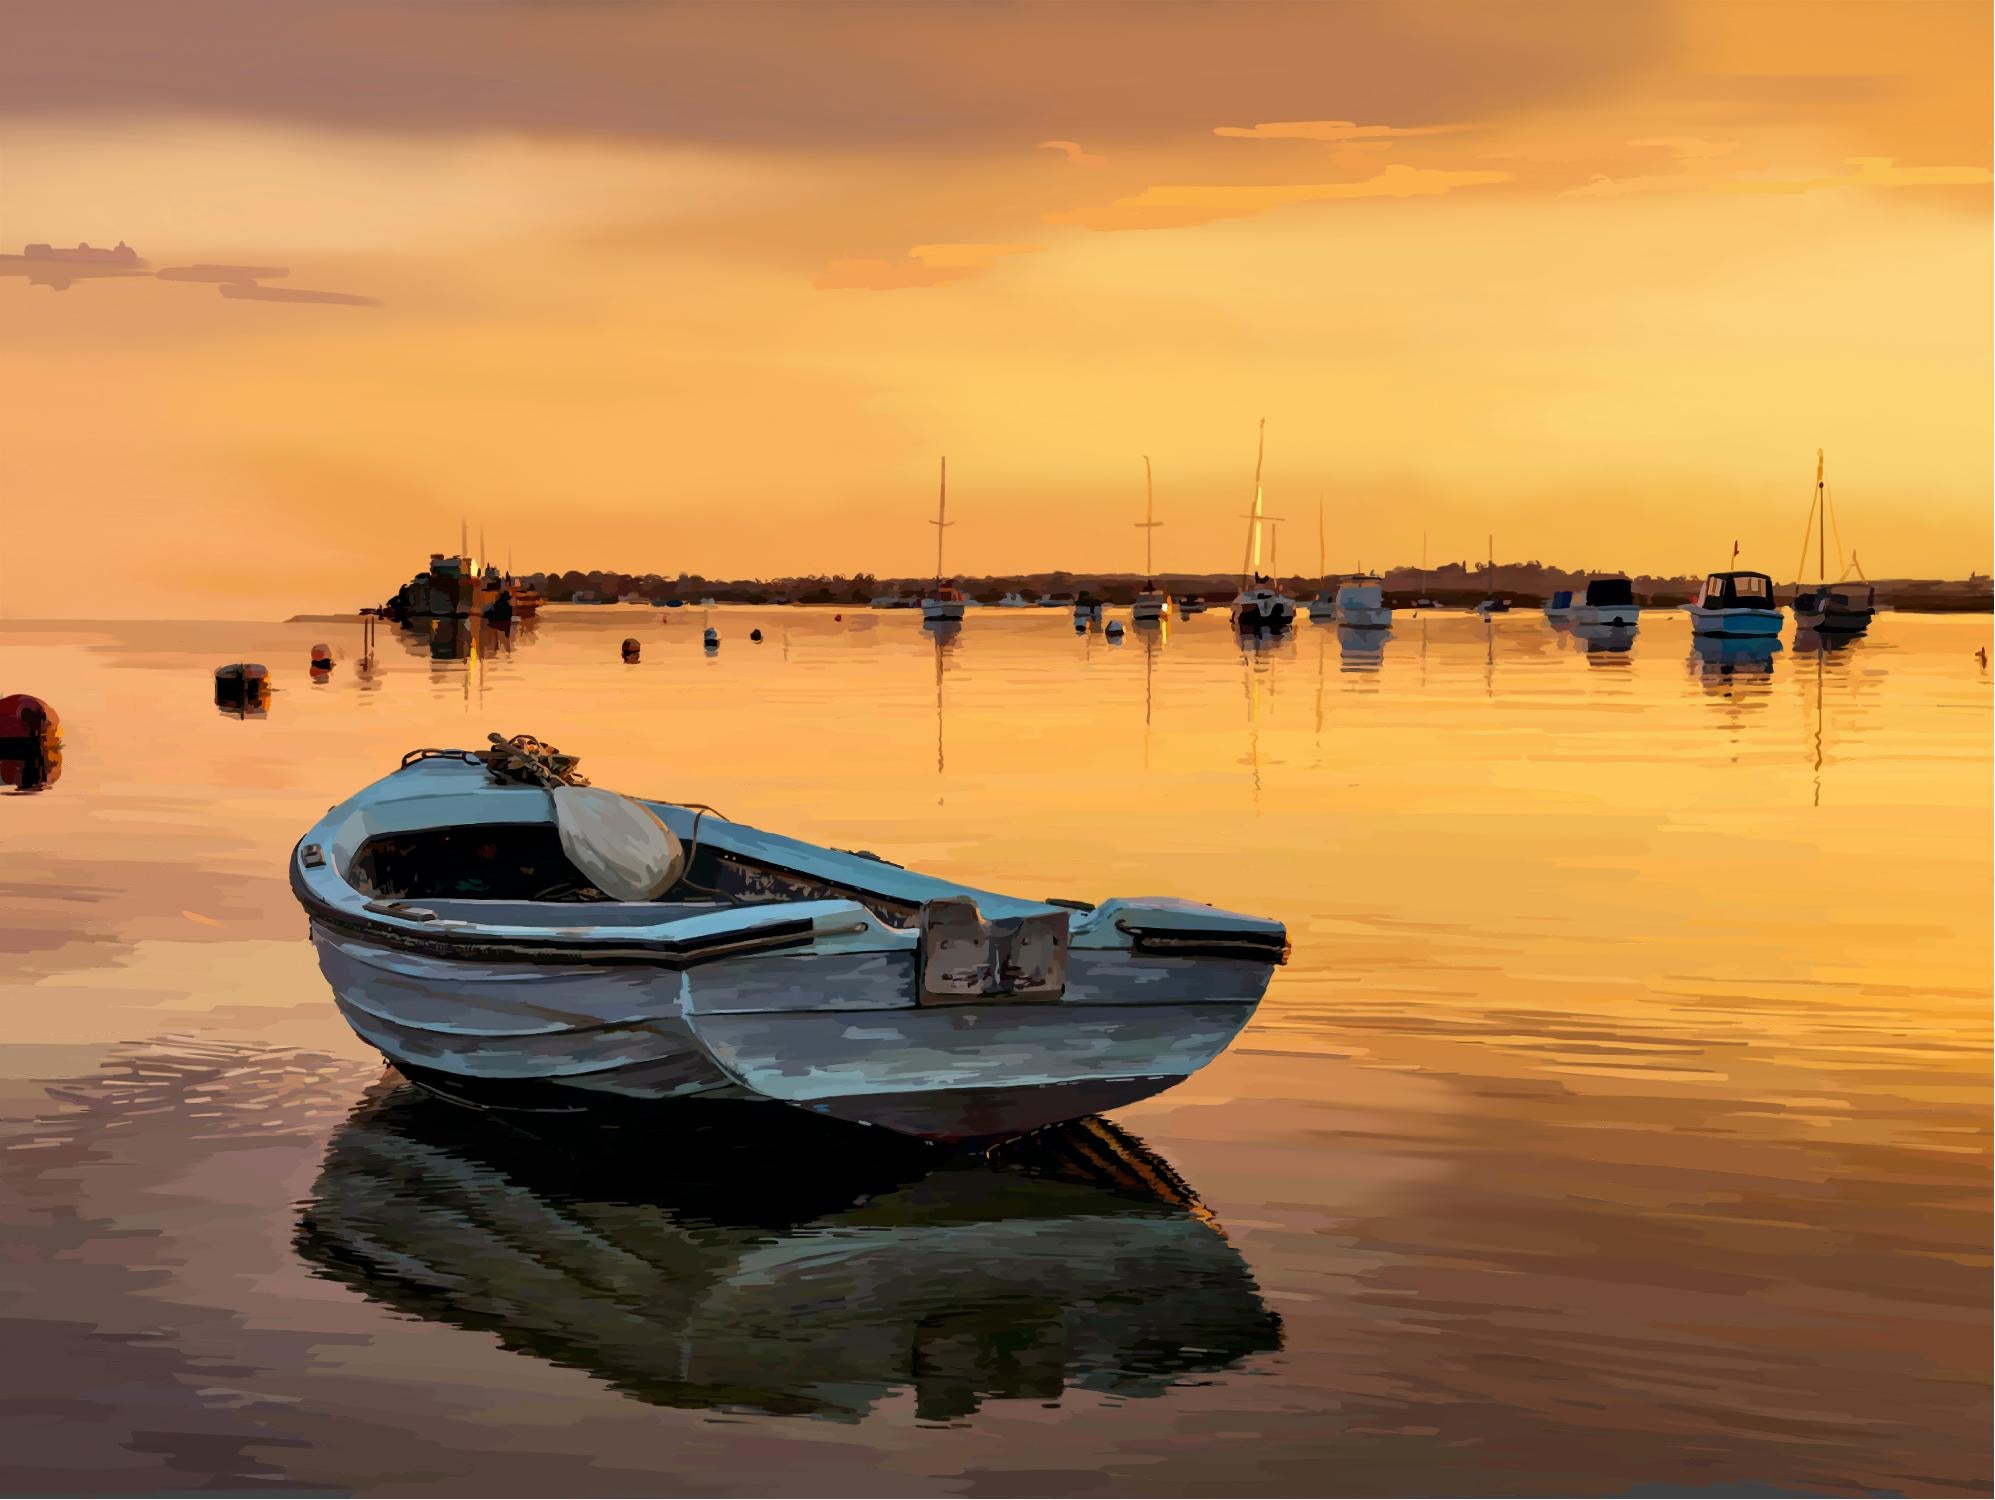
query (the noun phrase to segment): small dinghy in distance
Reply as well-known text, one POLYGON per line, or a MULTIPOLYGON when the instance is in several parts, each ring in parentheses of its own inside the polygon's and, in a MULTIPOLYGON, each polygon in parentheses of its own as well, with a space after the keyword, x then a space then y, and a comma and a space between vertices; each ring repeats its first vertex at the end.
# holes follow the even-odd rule
POLYGON ((1218 1056, 1251 1017, 1288 945, 1282 924, 1173 898, 1113 899, 1094 907, 1011 898, 916 873, 867 854, 823 848, 731 822, 698 805, 628 799, 586 787, 573 759, 529 738, 496 738, 488 751, 412 751, 400 768, 333 808, 297 844, 289 872, 323 970, 345 1020, 404 1074, 453 1097, 571 1110, 610 1095, 641 1099, 762 1099, 932 1140, 992 1141, 1131 1102, 1168 1089, 1218 1056))

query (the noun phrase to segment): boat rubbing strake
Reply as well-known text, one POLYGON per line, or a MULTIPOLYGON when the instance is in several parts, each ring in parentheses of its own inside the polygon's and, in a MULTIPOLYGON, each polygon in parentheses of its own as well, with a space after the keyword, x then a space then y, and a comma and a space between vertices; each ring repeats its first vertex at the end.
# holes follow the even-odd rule
POLYGON ((560 816, 564 788, 586 785, 569 758, 531 740, 496 741, 489 751, 413 751, 400 768, 332 809, 297 844, 289 873, 338 1008, 357 1034, 404 1071, 462 1096, 489 1092, 570 1106, 602 1097, 764 1099, 930 1139, 995 1139, 1131 1102, 1171 1087, 1219 1055, 1250 1018, 1288 945, 1282 924, 1171 898, 1113 899, 1093 907, 1018 899, 922 875, 866 854, 820 847, 731 822, 704 807, 635 799, 609 850, 590 849, 580 818, 560 816), (612 900, 587 873, 607 859, 632 880, 650 869, 663 884, 645 900, 612 900))

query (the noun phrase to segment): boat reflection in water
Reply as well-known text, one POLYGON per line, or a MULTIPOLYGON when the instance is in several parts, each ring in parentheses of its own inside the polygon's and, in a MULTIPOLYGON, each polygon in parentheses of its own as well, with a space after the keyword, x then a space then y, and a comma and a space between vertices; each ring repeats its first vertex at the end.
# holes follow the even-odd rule
MULTIPOLYGON (((1608 666, 1628 664, 1637 633, 1637 627, 1632 625, 1594 624, 1572 624, 1566 627, 1574 649, 1587 657, 1590 665, 1608 666)), ((1716 638, 1693 637, 1693 641, 1710 641, 1716 638)))
POLYGON ((1393 637, 1390 628, 1357 626, 1340 624, 1337 628, 1337 637, 1342 658, 1341 670, 1348 672, 1377 672, 1382 664, 1385 644, 1393 637))
POLYGON ((613 1125, 563 1140, 558 1119, 532 1122, 532 1135, 434 1099, 388 1074, 335 1134, 297 1227, 296 1247, 318 1273, 402 1313, 491 1333, 508 1349, 586 1371, 622 1392, 659 1405, 856 1420, 899 1391, 912 1390, 918 1418, 943 1421, 973 1413, 984 1399, 1057 1400, 1068 1386, 1119 1397, 1160 1396, 1187 1375, 1223 1369, 1280 1346, 1280 1329, 1239 1254, 1168 1166, 1129 1135, 1096 1118, 1041 1133, 983 1158, 952 1155, 799 1115, 774 1121, 725 1105, 684 1105, 685 1123, 635 1132, 629 1150, 604 1149, 613 1125))
POLYGON ((1778 636, 1729 636, 1695 635, 1692 639, 1692 652, 1689 660, 1693 671, 1706 681, 1771 676, 1774 654, 1782 649, 1778 636))

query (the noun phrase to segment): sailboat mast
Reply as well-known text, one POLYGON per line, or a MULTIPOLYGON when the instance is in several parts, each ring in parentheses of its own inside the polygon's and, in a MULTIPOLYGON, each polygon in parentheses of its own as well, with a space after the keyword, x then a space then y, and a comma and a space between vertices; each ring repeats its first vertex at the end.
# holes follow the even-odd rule
POLYGON ((1146 585, 1154 576, 1154 500, 1152 467, 1149 455, 1144 455, 1146 473, 1146 567, 1145 571, 1146 585))
POLYGON ((939 592, 943 572, 944 544, 944 533, 948 524, 946 520, 946 456, 942 456, 940 463, 940 480, 938 510, 938 517, 935 523, 937 527, 937 554, 935 578, 935 587, 939 592))
POLYGON ((1260 422, 1252 506, 1246 552, 1243 561, 1241 588, 1246 589, 1258 562, 1258 546, 1261 509, 1261 487, 1265 442, 1265 417, 1260 422))
POLYGON ((1818 464, 1816 494, 1816 504, 1818 515, 1818 577, 1825 585, 1827 581, 1825 553, 1827 521, 1824 499, 1824 451, 1818 448, 1818 464))
POLYGON ((1324 519, 1324 504, 1323 495, 1319 492, 1319 580, 1327 578, 1325 567, 1324 519))

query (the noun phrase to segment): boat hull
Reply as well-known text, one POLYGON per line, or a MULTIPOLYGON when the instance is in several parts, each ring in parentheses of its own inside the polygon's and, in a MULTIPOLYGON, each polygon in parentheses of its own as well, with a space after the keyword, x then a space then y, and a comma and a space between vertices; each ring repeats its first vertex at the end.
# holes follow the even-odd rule
POLYGON ((964 616, 964 604, 959 601, 924 600, 921 605, 923 620, 940 622, 953 621, 961 621, 964 616))
POLYGON ((1641 611, 1638 605, 1599 605, 1573 604, 1566 617, 1574 626, 1595 626, 1632 628, 1639 624, 1641 611))
POLYGON ((1003 1138, 1154 1095, 1173 1086, 1218 1056, 1251 1018, 1273 969, 1268 962, 1219 958, 1189 959, 1110 948, 1073 950, 1063 997, 918 1004, 916 965, 906 951, 747 956, 681 969, 629 964, 431 957, 380 944, 315 923, 312 934, 322 971, 350 1028, 391 1063, 449 1096, 536 1109, 583 1107, 608 1095, 630 1100, 755 1099, 930 1140, 975 1141, 1003 1138))
POLYGON ((1693 605, 1688 608, 1694 634, 1732 639, 1778 637, 1783 623, 1783 614, 1777 609, 1739 608, 1711 609, 1693 605))
POLYGON ((1393 612, 1390 608, 1381 606, 1338 606, 1338 618, 1341 623, 1357 629, 1378 630, 1389 628, 1392 624, 1393 612))

